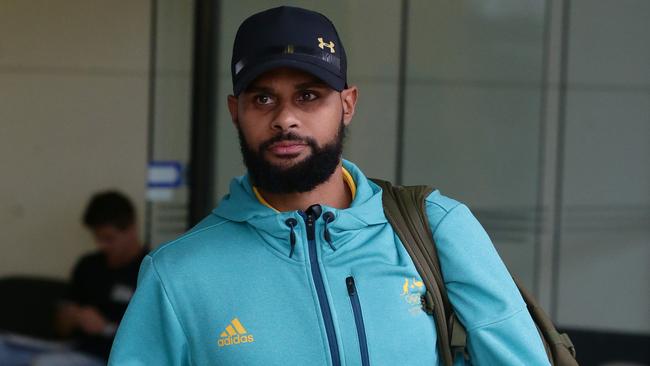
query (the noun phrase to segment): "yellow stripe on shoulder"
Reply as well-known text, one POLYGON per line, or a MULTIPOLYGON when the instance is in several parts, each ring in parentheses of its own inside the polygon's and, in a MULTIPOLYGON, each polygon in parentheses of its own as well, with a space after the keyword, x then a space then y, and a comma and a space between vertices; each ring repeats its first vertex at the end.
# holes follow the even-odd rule
POLYGON ((259 202, 268 207, 272 209, 277 212, 279 212, 279 211, 270 205, 263 197, 259 192, 257 188, 258 187, 253 186, 253 191, 255 195, 259 202))
MULTIPOLYGON (((351 193, 352 200, 354 200, 356 193, 356 184, 354 180, 348 170, 342 167, 342 173, 344 182, 348 185, 351 193)), ((257 187, 253 186, 252 188, 255 195, 259 202, 265 206, 272 209, 277 212, 281 212, 275 208, 268 203, 260 193, 257 187)))
POLYGON ((351 192, 352 201, 353 200, 354 200, 356 193, 356 184, 353 179, 351 174, 349 172, 345 167, 342 167, 343 178, 344 180, 347 184, 351 192))

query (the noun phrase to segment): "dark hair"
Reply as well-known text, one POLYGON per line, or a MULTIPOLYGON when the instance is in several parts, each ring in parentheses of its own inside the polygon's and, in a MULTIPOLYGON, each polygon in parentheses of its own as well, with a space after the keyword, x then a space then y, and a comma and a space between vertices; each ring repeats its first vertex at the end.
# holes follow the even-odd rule
POLYGON ((127 197, 119 192, 115 191, 105 191, 94 194, 85 210, 83 217, 83 224, 90 229, 94 229, 106 225, 111 225, 121 230, 123 230, 135 223, 135 210, 133 205, 127 197))

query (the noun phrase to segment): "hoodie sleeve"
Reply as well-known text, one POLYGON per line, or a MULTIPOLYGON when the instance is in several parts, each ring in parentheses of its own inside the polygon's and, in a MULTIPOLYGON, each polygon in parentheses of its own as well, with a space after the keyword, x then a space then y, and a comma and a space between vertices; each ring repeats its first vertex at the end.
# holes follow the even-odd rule
POLYGON ((181 324, 178 319, 154 264, 152 257, 148 255, 143 260, 138 277, 137 289, 120 324, 111 352, 108 365, 125 366, 166 365, 171 366, 190 365, 187 339, 181 324))
POLYGON ((445 282, 450 300, 467 331, 467 346, 472 365, 550 365, 543 345, 534 323, 514 282, 484 229, 466 206, 441 195, 437 191, 428 197, 426 207, 438 253, 445 282))

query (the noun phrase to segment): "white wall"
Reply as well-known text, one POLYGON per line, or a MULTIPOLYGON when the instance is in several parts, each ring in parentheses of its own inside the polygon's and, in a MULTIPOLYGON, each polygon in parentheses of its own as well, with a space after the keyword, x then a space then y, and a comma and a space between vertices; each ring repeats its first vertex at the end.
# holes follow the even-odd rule
POLYGON ((27 273, 66 278, 73 263, 80 254, 93 249, 91 236, 81 227, 80 219, 85 205, 93 191, 117 187, 134 200, 141 218, 144 202, 146 147, 149 44, 149 1, 73 0, 5 0, 0 3, 0 180, 0 275, 27 273))

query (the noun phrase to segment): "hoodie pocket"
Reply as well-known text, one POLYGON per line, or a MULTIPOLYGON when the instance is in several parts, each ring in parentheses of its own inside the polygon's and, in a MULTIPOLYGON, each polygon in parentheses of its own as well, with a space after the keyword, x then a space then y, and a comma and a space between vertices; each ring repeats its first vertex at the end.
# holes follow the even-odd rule
POLYGON ((351 276, 346 278, 346 284, 353 311, 355 322, 359 343, 362 366, 370 366, 366 335, 360 302, 355 283, 354 278, 351 276))

